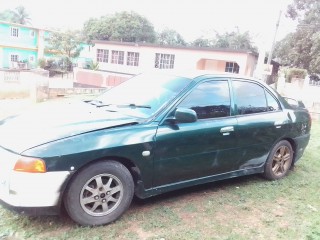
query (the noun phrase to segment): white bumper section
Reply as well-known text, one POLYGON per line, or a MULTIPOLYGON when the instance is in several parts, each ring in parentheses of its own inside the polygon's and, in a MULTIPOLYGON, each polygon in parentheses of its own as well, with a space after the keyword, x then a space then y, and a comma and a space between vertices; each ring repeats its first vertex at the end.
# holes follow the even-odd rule
POLYGON ((57 206, 61 192, 61 188, 66 179, 70 173, 66 171, 41 173, 28 173, 11 171, 7 179, 1 177, 0 188, 0 199, 8 204, 12 206, 19 207, 44 207, 57 206))

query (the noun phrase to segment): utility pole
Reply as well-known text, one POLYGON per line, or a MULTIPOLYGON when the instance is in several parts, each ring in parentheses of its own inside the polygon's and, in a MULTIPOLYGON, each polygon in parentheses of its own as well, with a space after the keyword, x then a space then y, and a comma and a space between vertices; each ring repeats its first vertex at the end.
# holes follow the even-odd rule
MULTIPOLYGON (((275 32, 273 40, 270 51, 268 57, 267 61, 267 65, 268 67, 271 63, 273 53, 275 45, 276 38, 279 26, 282 13, 282 12, 280 9, 278 20, 277 20, 275 32)), ((265 74, 262 79, 265 81, 263 82, 267 82, 267 76, 269 76, 265 74)))
POLYGON ((268 58, 267 63, 269 65, 270 65, 274 49, 275 43, 276 38, 279 26, 280 20, 282 13, 282 12, 280 9, 278 20, 276 24, 276 27, 274 36, 272 44, 268 58))

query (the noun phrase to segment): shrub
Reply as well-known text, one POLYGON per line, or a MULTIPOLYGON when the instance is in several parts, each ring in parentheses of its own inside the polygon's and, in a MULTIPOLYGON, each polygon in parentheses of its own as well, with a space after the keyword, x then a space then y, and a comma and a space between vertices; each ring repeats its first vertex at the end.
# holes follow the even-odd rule
POLYGON ((46 64, 46 59, 44 58, 40 58, 38 61, 38 66, 43 69, 45 68, 46 64))
POLYGON ((307 70, 303 69, 295 68, 289 68, 288 70, 287 68, 286 75, 286 80, 287 82, 291 82, 292 77, 293 78, 297 78, 304 79, 307 75, 307 70))

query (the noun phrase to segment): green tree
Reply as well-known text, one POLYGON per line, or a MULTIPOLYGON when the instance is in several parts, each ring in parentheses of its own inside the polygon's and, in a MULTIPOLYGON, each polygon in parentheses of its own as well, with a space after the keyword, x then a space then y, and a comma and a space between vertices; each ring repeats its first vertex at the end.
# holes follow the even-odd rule
POLYGON ((0 20, 5 21, 12 22, 13 16, 13 11, 11 10, 6 10, 2 12, 0 12, 0 20))
POLYGON ((22 24, 24 25, 31 24, 31 19, 24 6, 19 6, 12 10, 6 10, 0 13, 0 19, 6 21, 14 23, 22 24))
POLYGON ((314 33, 311 40, 313 44, 312 45, 311 49, 310 54, 312 57, 309 64, 309 71, 312 73, 320 73, 320 36, 320 32, 316 32, 318 33, 314 33))
POLYGON ((275 44, 274 54, 273 55, 279 59, 283 65, 288 66, 290 66, 291 65, 293 61, 292 60, 294 56, 294 50, 293 52, 295 41, 294 43, 295 34, 293 33, 289 33, 285 38, 275 44))
POLYGON ((227 32, 221 34, 217 32, 214 33, 214 37, 210 39, 201 37, 192 42, 191 45, 197 47, 205 47, 220 48, 227 49, 248 50, 256 52, 257 52, 257 47, 253 45, 252 39, 248 31, 241 33, 238 29, 237 31, 227 32))
POLYGON ((85 39, 86 39, 88 43, 92 41, 93 40, 110 40, 112 33, 112 22, 110 17, 108 16, 103 16, 99 18, 91 18, 87 21, 84 24, 83 31, 83 35, 85 39))
POLYGON ((156 34, 153 26, 147 19, 140 15, 134 12, 128 12, 124 11, 113 15, 109 15, 103 16, 99 18, 92 18, 85 22, 83 29, 83 33, 87 40, 89 42, 93 40, 109 40, 129 42, 155 42, 156 34))
POLYGON ((21 24, 26 25, 31 23, 31 19, 24 6, 18 6, 13 12, 13 22, 21 24))
POLYGON ((81 33, 78 31, 67 30, 69 31, 63 32, 52 32, 51 31, 50 36, 47 40, 48 41, 48 45, 47 50, 49 50, 58 55, 61 56, 62 61, 67 67, 70 71, 72 60, 73 59, 79 56, 81 51, 83 48, 81 45, 81 33))
POLYGON ((298 20, 300 24, 304 24, 319 25, 320 23, 320 18, 319 14, 320 6, 320 2, 317 0, 293 0, 293 3, 288 6, 287 11, 287 16, 294 20, 298 19, 298 20))
POLYGON ((226 32, 222 34, 216 33, 215 40, 212 47, 219 48, 235 49, 244 50, 250 50, 256 52, 257 52, 257 48, 253 45, 251 38, 251 37, 248 31, 241 33, 238 29, 237 31, 227 32, 226 32))
POLYGON ((186 46, 187 44, 185 40, 183 38, 177 31, 170 29, 164 29, 164 30, 159 33, 158 32, 157 43, 158 43, 161 45, 181 46, 186 46))
POLYGON ((320 59, 319 55, 320 49, 320 2, 317 0, 293 0, 293 3, 288 6, 287 12, 287 16, 294 20, 298 20, 299 23, 296 31, 288 35, 282 40, 277 43, 275 49, 274 56, 279 59, 282 64, 287 66, 299 68, 307 69, 309 73, 320 73, 320 59))
POLYGON ((194 40, 194 41, 190 43, 191 46, 200 47, 208 47, 212 46, 212 40, 211 40, 204 38, 201 37, 194 40))

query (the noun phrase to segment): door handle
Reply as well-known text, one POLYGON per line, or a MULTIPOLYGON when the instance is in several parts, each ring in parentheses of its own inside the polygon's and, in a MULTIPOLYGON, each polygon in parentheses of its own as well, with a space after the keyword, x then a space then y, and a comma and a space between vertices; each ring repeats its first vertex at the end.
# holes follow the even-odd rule
POLYGON ((281 128, 283 124, 283 121, 276 121, 274 124, 275 127, 277 128, 281 128))
POLYGON ((220 133, 228 133, 231 134, 229 133, 234 131, 234 127, 232 126, 226 126, 228 127, 224 127, 220 129, 220 133))

